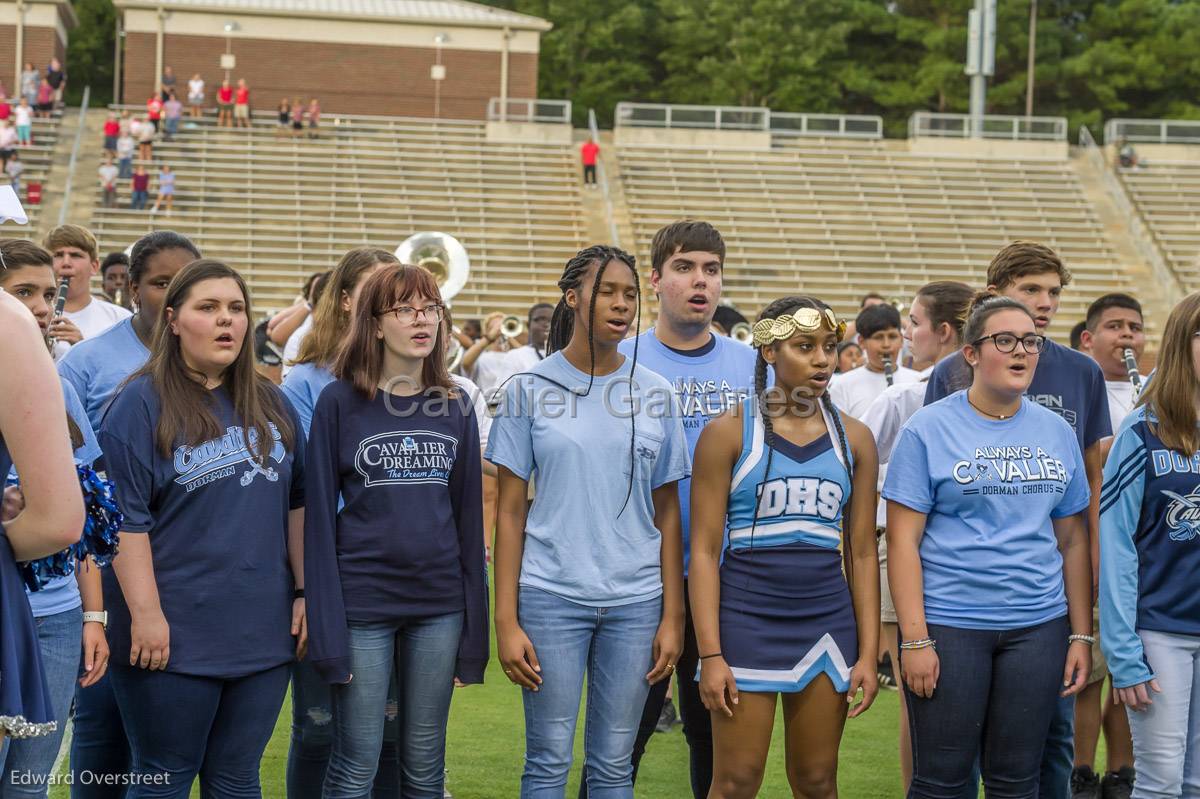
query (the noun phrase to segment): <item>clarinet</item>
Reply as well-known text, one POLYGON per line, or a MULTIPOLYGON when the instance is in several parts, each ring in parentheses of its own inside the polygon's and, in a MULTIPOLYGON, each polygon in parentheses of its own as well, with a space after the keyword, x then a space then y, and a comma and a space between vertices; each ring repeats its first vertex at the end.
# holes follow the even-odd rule
POLYGON ((883 359, 883 369, 887 384, 890 388, 894 383, 895 366, 891 358, 885 356, 883 359))
POLYGON ((1123 350, 1123 358, 1129 380, 1133 388, 1133 394, 1135 399, 1137 399, 1142 389, 1142 380, 1138 370, 1138 365, 1134 353, 1130 347, 1123 350))
MULTIPOLYGON (((52 317, 51 322, 62 317, 64 310, 70 281, 70 277, 63 277, 58 287, 55 298, 54 312, 52 317)), ((47 347, 52 355, 57 341, 49 331, 49 324, 46 341, 47 347)))

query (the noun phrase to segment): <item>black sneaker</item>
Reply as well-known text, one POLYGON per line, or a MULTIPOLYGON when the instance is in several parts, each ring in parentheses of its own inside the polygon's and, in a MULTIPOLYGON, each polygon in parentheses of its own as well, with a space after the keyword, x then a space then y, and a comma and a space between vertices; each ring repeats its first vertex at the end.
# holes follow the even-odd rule
POLYGON ((1101 781, 1101 799, 1130 799, 1135 778, 1135 770, 1131 767, 1123 767, 1119 771, 1107 773, 1101 781))
POLYGON ((1071 792, 1072 799, 1101 799, 1100 780, 1091 767, 1085 765, 1074 768, 1071 777, 1071 792))
POLYGON ((674 705, 671 700, 667 700, 664 704, 658 721, 656 727, 656 732, 664 733, 669 732, 676 721, 678 716, 674 705))
POLYGON ((885 653, 882 660, 878 664, 877 679, 880 689, 897 690, 897 684, 892 663, 889 654, 885 653))

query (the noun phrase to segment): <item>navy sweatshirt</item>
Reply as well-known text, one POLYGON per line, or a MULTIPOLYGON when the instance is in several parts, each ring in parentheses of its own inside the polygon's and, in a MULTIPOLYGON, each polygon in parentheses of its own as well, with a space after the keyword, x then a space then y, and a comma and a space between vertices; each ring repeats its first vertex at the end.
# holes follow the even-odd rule
POLYGON ((471 399, 455 400, 430 393, 404 398, 379 391, 368 401, 348 381, 335 380, 321 392, 313 414, 306 462, 305 572, 310 659, 328 683, 344 683, 350 678, 348 622, 401 622, 465 611, 456 674, 464 683, 481 683, 488 657, 488 605, 483 527, 480 442, 471 399), (338 511, 339 494, 345 505, 338 511))

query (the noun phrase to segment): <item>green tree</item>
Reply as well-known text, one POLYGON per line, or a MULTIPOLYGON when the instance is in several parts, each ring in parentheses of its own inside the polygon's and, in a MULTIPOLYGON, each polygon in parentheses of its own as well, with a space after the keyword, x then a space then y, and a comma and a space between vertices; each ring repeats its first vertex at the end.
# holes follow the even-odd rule
POLYGON ((91 106, 96 107, 112 102, 112 89, 114 70, 114 50, 116 13, 111 0, 72 0, 72 4, 79 21, 78 26, 69 32, 67 55, 67 72, 69 77, 67 99, 68 103, 80 103, 85 86, 91 85, 91 106))

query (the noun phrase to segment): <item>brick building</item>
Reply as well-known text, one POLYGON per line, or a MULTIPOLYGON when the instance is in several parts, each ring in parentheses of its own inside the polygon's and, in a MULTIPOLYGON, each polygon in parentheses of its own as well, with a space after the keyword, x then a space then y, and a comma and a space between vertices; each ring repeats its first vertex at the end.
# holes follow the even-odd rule
POLYGON ((251 90, 251 106, 257 111, 274 111, 282 98, 319 98, 324 112, 483 119, 489 97, 536 98, 540 35, 552 27, 546 20, 461 0, 114 0, 124 37, 121 92, 123 102, 141 104, 151 95, 163 66, 172 66, 182 101, 188 79, 197 72, 206 80, 208 105, 215 105, 215 91, 227 73, 233 83, 244 77, 251 90), (237 63, 228 73, 221 67, 224 54, 231 54, 237 63))
POLYGON ((77 18, 68 0, 0 0, 0 77, 8 91, 9 96, 16 96, 20 88, 20 77, 25 62, 31 62, 43 74, 52 57, 57 57, 65 65, 68 31, 77 25, 77 18))

